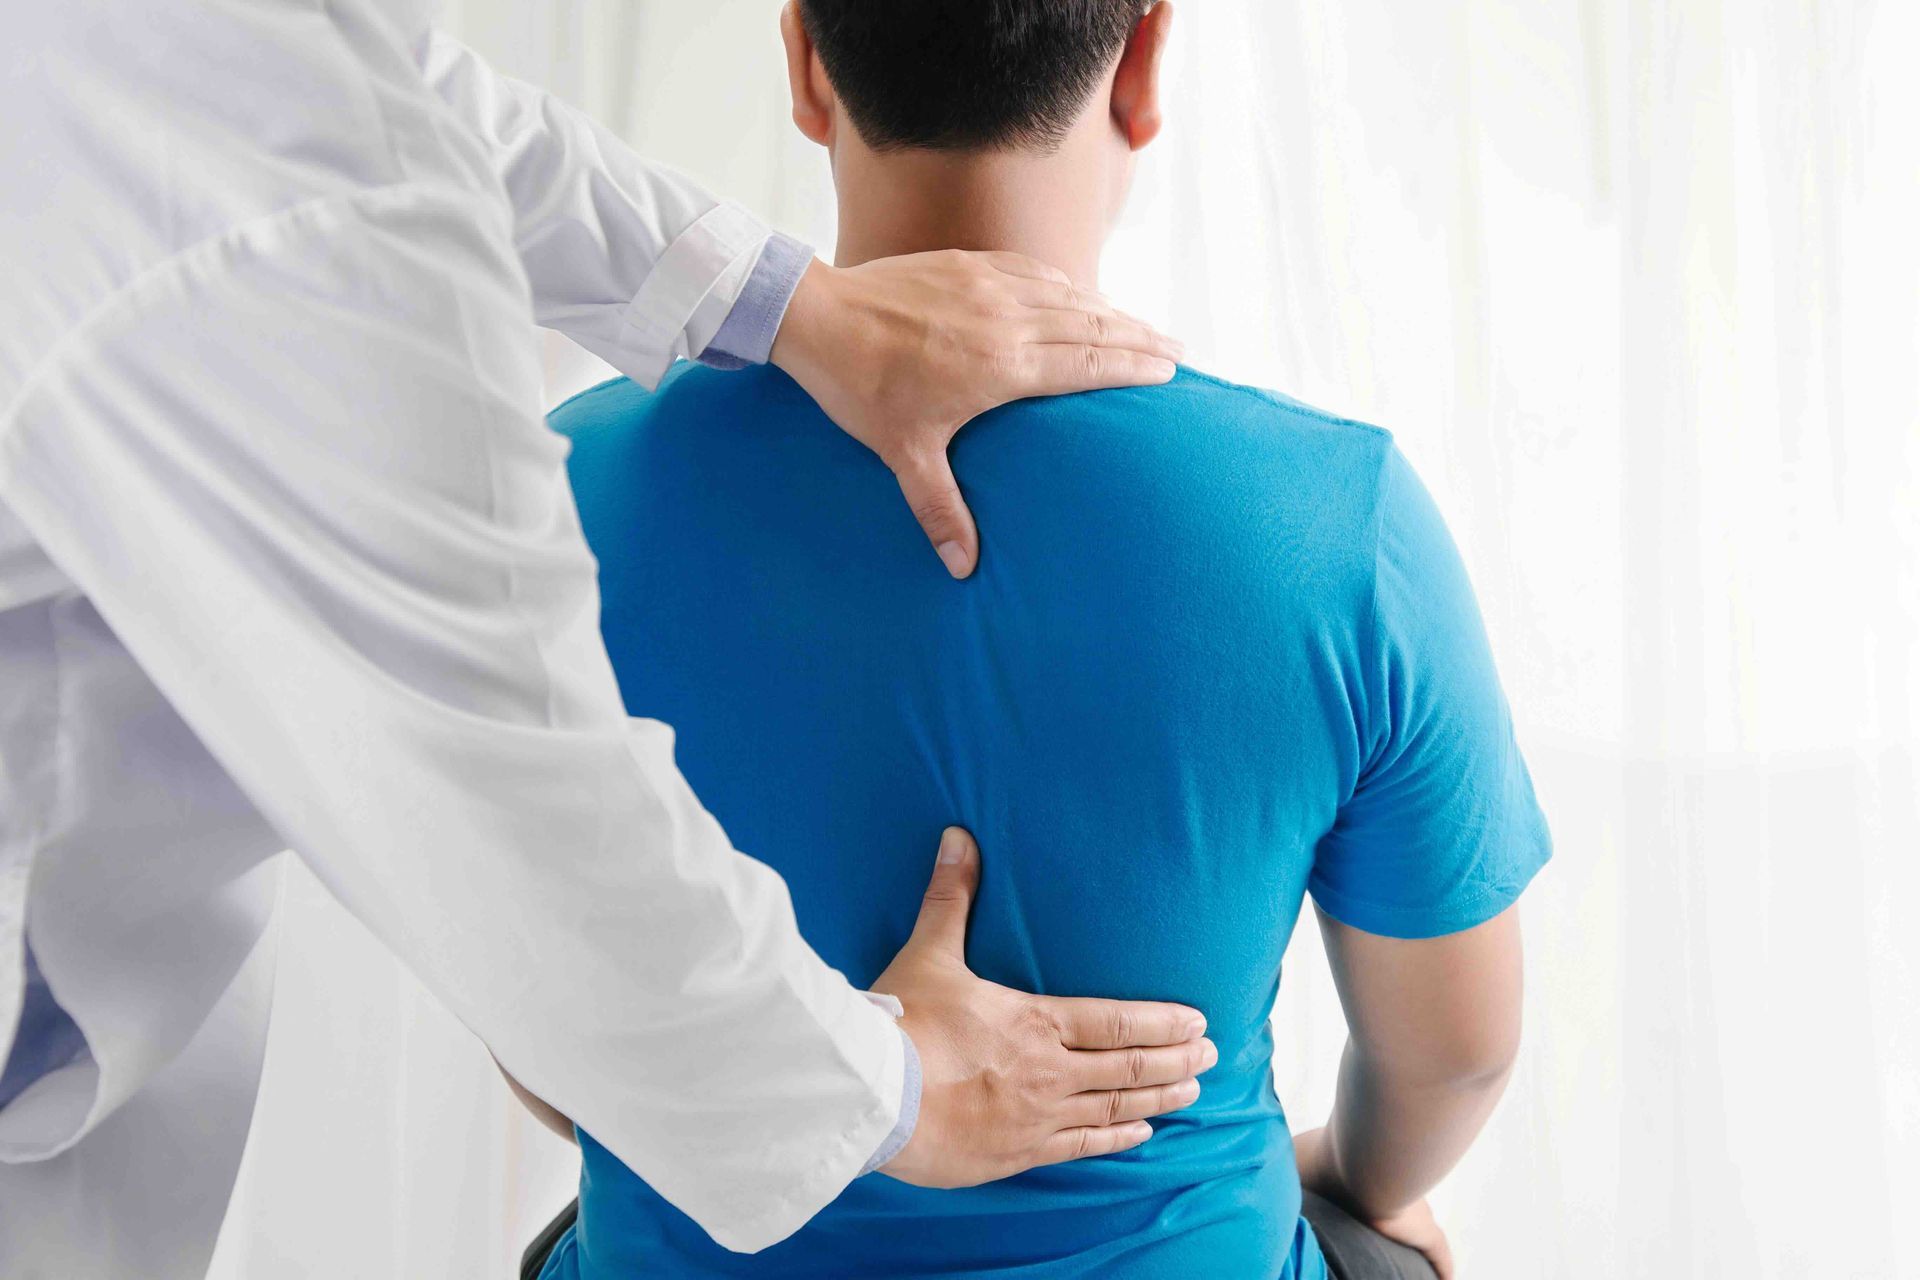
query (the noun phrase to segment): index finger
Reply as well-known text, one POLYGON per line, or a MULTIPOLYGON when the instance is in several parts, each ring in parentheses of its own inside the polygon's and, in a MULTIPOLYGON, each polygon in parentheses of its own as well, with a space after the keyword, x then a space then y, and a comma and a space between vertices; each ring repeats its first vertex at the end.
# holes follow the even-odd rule
POLYGON ((981 256, 987 263, 1006 275, 1049 281, 1070 285, 1071 277, 1065 272, 1048 264, 1022 254, 1000 250, 982 251, 981 256))
POLYGON ((1122 1001, 1096 998, 1042 997, 1060 1028, 1062 1044, 1073 1049, 1115 1049, 1183 1044, 1204 1035, 1207 1020, 1198 1010, 1175 1003, 1122 1001))
POLYGON ((1027 348, 1027 358, 1021 370, 1021 396, 1045 396, 1121 387, 1164 384, 1177 376, 1177 366, 1174 360, 1124 348, 1078 343, 1036 343, 1027 348))
POLYGON ((1077 342, 1092 346, 1130 350, 1169 360, 1178 360, 1184 353, 1183 345, 1138 318, 1116 311, 1081 310, 1068 308, 1035 308, 1028 315, 1030 339, 1040 345, 1070 345, 1077 342))
POLYGON ((1173 1045, 1105 1050, 1087 1050, 1070 1052, 1061 1078, 1068 1091, 1079 1093, 1137 1089, 1182 1082, 1210 1070, 1218 1063, 1218 1051, 1210 1040, 1202 1039, 1173 1045))

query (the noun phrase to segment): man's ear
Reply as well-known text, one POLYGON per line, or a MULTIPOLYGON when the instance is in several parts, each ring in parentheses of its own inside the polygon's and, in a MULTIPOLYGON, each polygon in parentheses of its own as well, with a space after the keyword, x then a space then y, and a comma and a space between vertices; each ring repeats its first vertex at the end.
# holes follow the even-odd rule
POLYGON ((1142 149, 1157 137, 1162 127, 1160 72, 1170 30, 1172 7, 1168 0, 1158 0, 1138 22, 1123 52, 1114 80, 1111 103, 1113 120, 1133 150, 1142 149))
POLYGON ((828 144, 832 134, 833 118, 833 99, 831 89, 819 65, 796 0, 787 0, 781 11, 780 24, 786 54, 792 104, 792 118, 799 131, 810 140, 823 146, 828 144))

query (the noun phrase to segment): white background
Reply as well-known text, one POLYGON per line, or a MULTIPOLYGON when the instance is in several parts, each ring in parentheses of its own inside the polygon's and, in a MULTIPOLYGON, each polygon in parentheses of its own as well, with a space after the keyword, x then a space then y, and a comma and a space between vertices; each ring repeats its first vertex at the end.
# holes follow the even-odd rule
MULTIPOLYGON (((1195 364, 1390 427, 1433 487, 1467 555, 1558 847, 1525 904, 1530 983, 1524 1060, 1485 1138, 1435 1197, 1470 1277, 1887 1277, 1920 1275, 1900 1234, 1920 1196, 1920 900, 1920 166, 1917 7, 1888 0, 1181 0, 1172 55, 1171 120, 1107 261, 1108 292, 1188 340, 1195 364)), ((495 1276, 571 1190, 571 1154, 516 1115, 481 1049, 305 877, 289 879, 279 1004, 253 1146, 215 1274, 222 1277, 495 1276)), ((773 0, 465 0, 449 23, 503 66, 584 105, 636 143, 824 248, 832 243, 832 202, 823 159, 789 127, 773 0)), ((1300 930, 1277 1012, 1279 1089, 1298 1124, 1323 1117, 1342 1030, 1310 926, 1300 930)), ((555 395, 595 376, 587 361, 549 344, 555 395)))

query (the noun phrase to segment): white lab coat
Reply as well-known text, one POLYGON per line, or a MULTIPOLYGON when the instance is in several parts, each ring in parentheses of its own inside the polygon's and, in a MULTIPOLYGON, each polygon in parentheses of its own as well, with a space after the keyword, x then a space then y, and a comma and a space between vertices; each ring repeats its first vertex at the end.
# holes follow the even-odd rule
POLYGON ((61 0, 14 10, 0 80, 0 872, 0 1062, 5 1060, 21 998, 24 936, 93 1051, 0 1110, 0 1276, 170 1276, 203 1272, 247 1130, 271 985, 272 855, 289 845, 531 1088, 572 1116, 729 1247, 760 1248, 793 1231, 855 1175, 897 1122, 904 1053, 892 1021, 806 948, 777 875, 735 852, 676 772, 668 728, 625 718, 598 634, 594 566, 579 533, 557 438, 540 423, 535 317, 645 380, 713 335, 753 264, 765 230, 536 92, 496 77, 458 46, 428 34, 426 6, 363 0, 61 0))

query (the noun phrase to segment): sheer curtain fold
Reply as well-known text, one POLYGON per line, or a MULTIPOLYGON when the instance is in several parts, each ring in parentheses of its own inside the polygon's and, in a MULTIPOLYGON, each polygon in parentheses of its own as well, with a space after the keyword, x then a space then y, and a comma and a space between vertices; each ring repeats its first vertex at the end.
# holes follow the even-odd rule
MULTIPOLYGON (((1187 338, 1197 364, 1390 427, 1437 494, 1470 563, 1558 850, 1525 906, 1530 980, 1526 1057, 1486 1137, 1435 1198, 1470 1274, 1496 1277, 1904 1275, 1896 1207, 1920 1201, 1920 949, 1907 910, 1920 898, 1920 223, 1919 10, 1886 0, 1823 5, 1725 0, 1472 0, 1437 7, 1390 0, 1210 0, 1179 6, 1166 137, 1144 156, 1138 190, 1107 258, 1107 291, 1187 338)), ((566 1192, 568 1157, 513 1115, 483 1053, 319 897, 293 884, 267 1093, 225 1257, 264 1260, 230 1275, 505 1274, 508 1258, 566 1192), (350 1252, 331 1212, 345 1187, 357 1221, 350 1252)), ((772 0, 712 0, 697 6, 623 0, 457 0, 449 19, 475 47, 596 112, 640 145, 824 247, 832 237, 831 190, 822 158, 790 129, 772 0)), ((1327 1108, 1342 1030, 1311 929, 1302 929, 1282 987, 1275 1077, 1292 1118, 1314 1124, 1327 1108)), ((556 395, 591 379, 594 368, 556 346, 549 364, 556 395)))

